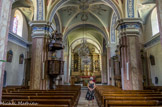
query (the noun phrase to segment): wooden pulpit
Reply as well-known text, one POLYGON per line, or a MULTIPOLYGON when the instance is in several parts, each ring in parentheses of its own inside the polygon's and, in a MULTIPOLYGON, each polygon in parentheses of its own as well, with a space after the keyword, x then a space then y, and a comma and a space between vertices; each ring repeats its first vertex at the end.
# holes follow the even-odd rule
POLYGON ((49 60, 48 63, 48 74, 50 78, 50 89, 53 89, 53 85, 55 84, 55 79, 56 79, 58 75, 63 75, 64 73, 64 61, 58 60, 49 60))

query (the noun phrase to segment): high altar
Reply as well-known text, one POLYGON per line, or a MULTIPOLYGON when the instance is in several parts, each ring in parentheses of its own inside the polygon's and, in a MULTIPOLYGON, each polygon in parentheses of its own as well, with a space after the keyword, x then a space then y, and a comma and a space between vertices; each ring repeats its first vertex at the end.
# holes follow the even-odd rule
POLYGON ((101 61, 100 57, 101 58, 100 54, 96 53, 92 53, 87 56, 81 57, 76 53, 72 53, 72 69, 71 76, 75 77, 75 82, 78 83, 84 81, 88 81, 91 76, 93 76, 95 80, 95 81, 100 83, 101 81, 101 61))

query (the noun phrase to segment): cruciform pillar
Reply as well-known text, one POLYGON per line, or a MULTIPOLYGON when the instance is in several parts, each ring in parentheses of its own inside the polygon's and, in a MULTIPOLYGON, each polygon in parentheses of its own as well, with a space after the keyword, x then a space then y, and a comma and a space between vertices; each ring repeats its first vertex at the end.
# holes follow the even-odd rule
POLYGON ((121 72, 122 86, 123 90, 139 90, 143 89, 143 76, 141 66, 140 46, 139 40, 141 33, 142 26, 142 22, 140 19, 136 18, 129 18, 125 19, 122 19, 118 20, 117 27, 118 32, 119 30, 119 42, 120 50, 121 72))
POLYGON ((43 21, 34 21, 29 23, 32 28, 32 55, 31 64, 30 81, 30 89, 41 90, 47 89, 47 71, 46 67, 48 58, 48 50, 47 46, 48 46, 49 35, 53 30, 50 23, 43 21))

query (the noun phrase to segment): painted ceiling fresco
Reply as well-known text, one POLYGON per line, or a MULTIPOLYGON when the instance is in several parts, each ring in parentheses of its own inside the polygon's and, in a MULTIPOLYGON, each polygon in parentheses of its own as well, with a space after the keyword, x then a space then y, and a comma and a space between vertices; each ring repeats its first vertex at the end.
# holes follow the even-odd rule
POLYGON ((107 29, 110 25, 111 15, 113 10, 107 5, 106 5, 100 0, 70 0, 70 1, 63 5, 58 11, 58 13, 61 19, 62 25, 62 26, 66 28, 72 25, 74 25, 78 23, 82 24, 85 23, 93 23, 95 25, 99 26, 101 28, 105 28, 107 29))

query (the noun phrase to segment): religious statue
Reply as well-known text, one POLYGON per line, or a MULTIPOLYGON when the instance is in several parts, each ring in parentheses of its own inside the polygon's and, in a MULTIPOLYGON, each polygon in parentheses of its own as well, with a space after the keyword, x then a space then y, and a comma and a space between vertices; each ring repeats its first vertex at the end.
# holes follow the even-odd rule
POLYGON ((22 53, 19 57, 19 64, 23 64, 24 56, 22 53))

